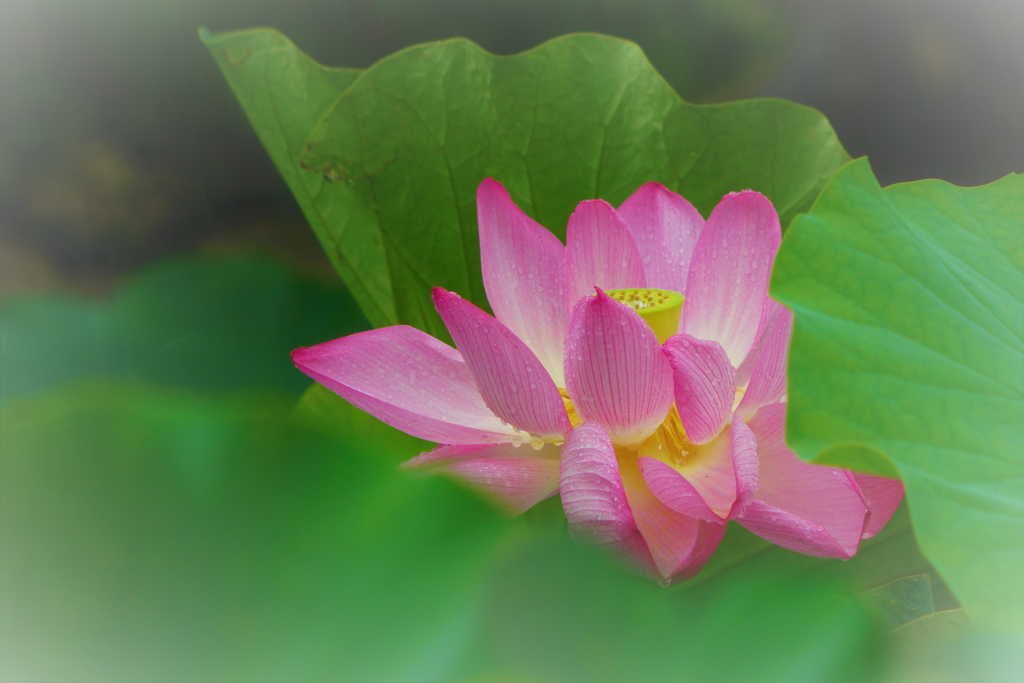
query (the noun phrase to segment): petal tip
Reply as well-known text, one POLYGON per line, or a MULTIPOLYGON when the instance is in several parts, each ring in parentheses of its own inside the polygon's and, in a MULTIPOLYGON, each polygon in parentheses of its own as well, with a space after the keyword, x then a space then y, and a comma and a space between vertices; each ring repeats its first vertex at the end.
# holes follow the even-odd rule
POLYGON ((507 192, 504 187, 503 184, 491 177, 487 177, 482 181, 478 187, 478 194, 488 191, 492 192, 497 191, 507 192))

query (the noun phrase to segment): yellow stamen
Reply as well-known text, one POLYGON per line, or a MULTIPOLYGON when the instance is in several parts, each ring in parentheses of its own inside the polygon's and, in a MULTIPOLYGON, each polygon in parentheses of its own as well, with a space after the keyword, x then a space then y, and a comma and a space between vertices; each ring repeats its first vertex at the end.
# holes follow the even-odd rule
POLYGON ((668 338, 677 333, 684 297, 680 294, 665 289, 633 289, 611 290, 606 292, 611 298, 632 307, 648 324, 654 332, 660 343, 664 343, 668 338))
POLYGON ((694 448, 688 438, 674 403, 665 419, 652 436, 641 445, 638 456, 643 457, 653 457, 678 467, 686 463, 694 448))
POLYGON ((565 388, 559 388, 559 391, 563 399, 570 423, 574 429, 581 424, 583 421, 576 412, 569 396, 565 388))

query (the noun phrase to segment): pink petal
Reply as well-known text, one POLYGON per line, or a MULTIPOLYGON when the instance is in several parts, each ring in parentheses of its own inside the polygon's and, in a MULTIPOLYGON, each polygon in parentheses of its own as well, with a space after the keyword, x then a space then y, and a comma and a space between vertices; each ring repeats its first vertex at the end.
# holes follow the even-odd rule
POLYGON ((584 421, 595 420, 603 426, 616 445, 637 446, 653 433, 664 419, 672 403, 672 370, 653 331, 634 310, 599 291, 597 295, 584 297, 576 306, 571 317, 565 355, 566 387, 576 412, 584 421))
POLYGON ((517 456, 522 453, 510 443, 503 444, 476 444, 442 445, 402 463, 401 467, 412 469, 427 469, 456 462, 484 457, 510 457, 517 456))
POLYGON ((478 187, 477 202, 483 279, 489 302, 497 318, 530 348, 548 371, 557 386, 563 386, 562 356, 567 320, 565 301, 564 247, 558 239, 542 226, 530 218, 514 204, 503 186, 489 177, 478 187))
POLYGON ((777 545, 799 553, 818 557, 848 559, 856 553, 856 546, 851 549, 835 539, 824 526, 759 500, 754 500, 746 510, 744 516, 737 521, 751 532, 777 545))
POLYGON ((646 287, 643 266, 637 247, 626 224, 611 205, 601 199, 581 202, 568 221, 566 251, 566 295, 567 311, 571 311, 581 297, 593 294, 595 286, 607 290, 646 287))
POLYGON ((555 494, 559 487, 559 461, 555 459, 521 457, 515 458, 472 460, 454 463, 443 470, 463 479, 491 496, 512 515, 517 515, 527 510, 537 503, 555 494))
POLYGON ((553 380, 533 352, 504 325, 458 295, 436 287, 432 292, 435 305, 471 372, 486 404, 499 418, 519 429, 545 439, 558 440, 571 429, 564 402, 553 380))
POLYGON ((730 429, 712 442, 694 450, 683 464, 675 465, 660 458, 648 456, 647 445, 640 449, 639 467, 650 490, 661 502, 676 512, 711 522, 725 521, 741 515, 757 489, 759 480, 756 441, 751 431, 737 416, 730 429))
MULTIPOLYGON (((691 563, 698 559, 702 565, 714 548, 708 549, 709 536, 713 539, 714 533, 708 534, 708 526, 723 526, 719 521, 710 524, 674 511, 659 501, 648 488, 638 467, 636 457, 627 456, 619 460, 624 489, 637 526, 645 540, 661 577, 668 579, 682 572, 689 572, 691 563)), ((699 565, 690 574, 695 574, 699 569, 699 565)))
POLYGON ((420 331, 406 326, 394 326, 355 334, 312 347, 295 349, 292 354, 293 361, 300 370, 366 412, 407 433, 429 441, 449 443, 497 443, 511 441, 516 434, 487 408, 465 362, 456 350, 420 331))
POLYGON ((620 206, 618 212, 628 225, 641 257, 648 287, 674 291, 685 295, 687 274, 692 254, 705 221, 698 211, 684 198, 655 182, 649 182, 640 188, 620 206))
POLYGON ((674 578, 675 581, 687 580, 697 575, 717 548, 726 530, 727 525, 723 523, 712 523, 701 521, 698 527, 698 534, 692 554, 685 563, 683 567, 674 578))
POLYGON ((755 340, 767 291, 771 267, 781 239, 779 219, 770 201, 759 193, 749 190, 726 195, 713 211, 701 233, 694 251, 688 275, 681 331, 700 339, 712 339, 722 344, 734 367, 739 367, 755 340))
POLYGON ((904 488, 901 481, 894 479, 858 473, 851 474, 859 486, 868 506, 868 515, 863 532, 862 538, 867 539, 872 537, 880 531, 888 522, 898 507, 904 496, 904 488))
POLYGON ((559 448, 549 444, 537 451, 515 447, 510 444, 490 445, 442 446, 403 463, 403 467, 435 470, 456 476, 493 498, 512 515, 517 515, 557 492, 559 484, 559 448))
POLYGON ((673 370, 675 405, 689 440, 695 444, 703 444, 715 439, 729 420, 735 396, 735 372, 723 348, 715 341, 697 339, 685 334, 678 334, 668 339, 663 348, 673 370))
POLYGON ((637 527, 625 493, 613 445, 607 433, 596 422, 584 422, 568 435, 562 448, 560 471, 560 492, 570 535, 579 542, 589 545, 605 547, 642 574, 656 576, 656 570, 648 547, 637 527))
POLYGON ((772 315, 773 307, 779 304, 766 296, 762 303, 762 310, 754 343, 741 363, 736 369, 736 387, 745 388, 749 383, 753 368, 759 356, 760 350, 764 340, 766 330, 774 319, 772 315))
POLYGON ((752 353, 756 353, 756 360, 753 367, 749 384, 737 409, 738 413, 746 419, 751 419, 760 407, 781 401, 786 393, 786 371, 793 318, 792 313, 783 305, 772 302, 764 334, 758 345, 752 353))
POLYGON ((784 440, 785 404, 780 403, 762 407, 749 424, 756 437, 760 468, 760 487, 739 521, 746 528, 772 542, 795 551, 815 556, 848 558, 856 554, 864 527, 867 508, 858 486, 849 471, 803 462, 786 446, 784 440))

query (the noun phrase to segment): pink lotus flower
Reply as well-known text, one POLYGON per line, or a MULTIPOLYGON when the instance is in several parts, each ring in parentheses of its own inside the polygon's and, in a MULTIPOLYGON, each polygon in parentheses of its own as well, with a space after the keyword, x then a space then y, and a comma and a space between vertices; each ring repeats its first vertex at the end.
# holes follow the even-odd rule
POLYGON ((407 467, 440 469, 483 489, 514 515, 559 492, 573 538, 607 548, 641 573, 663 581, 693 577, 713 553, 731 519, 777 545, 811 555, 847 559, 888 521, 904 494, 901 482, 805 463, 786 447, 784 437, 787 354, 793 315, 767 296, 770 269, 781 238, 779 219, 768 199, 752 190, 727 195, 705 221, 684 198, 653 182, 643 186, 617 210, 602 200, 583 201, 569 220, 566 246, 519 209, 499 182, 487 179, 478 188, 478 209, 483 280, 495 318, 443 288, 434 289, 433 301, 458 350, 406 325, 373 330, 293 352, 294 363, 305 373, 359 407, 400 430, 442 445, 407 462, 407 467))

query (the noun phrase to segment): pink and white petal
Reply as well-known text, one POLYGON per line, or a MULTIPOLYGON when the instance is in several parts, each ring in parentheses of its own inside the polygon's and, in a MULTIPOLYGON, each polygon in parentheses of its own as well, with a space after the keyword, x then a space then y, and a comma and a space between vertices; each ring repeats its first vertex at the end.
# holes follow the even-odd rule
POLYGON ((563 386, 562 355, 566 331, 564 247, 556 237, 516 206, 500 183, 488 177, 478 187, 477 198, 482 275, 488 300, 497 318, 530 348, 550 374, 557 386, 563 386))
POLYGON ((663 349, 673 370, 675 405, 689 440, 697 445, 707 443, 719 435, 729 420, 735 398, 735 372, 723 348, 715 341, 697 339, 686 334, 678 334, 666 340, 663 349))
POLYGON ((638 463, 641 473, 651 492, 658 500, 675 512, 705 521, 721 521, 721 519, 709 506, 698 491, 672 466, 660 460, 650 457, 640 457, 638 463))
POLYGON ((821 525, 789 512, 755 499, 747 508, 743 517, 737 520, 746 529, 770 542, 793 551, 817 557, 847 559, 856 553, 856 548, 850 549, 839 542, 821 525))
POLYGON ((672 370, 653 331, 633 309, 598 291, 597 296, 587 296, 580 300, 572 313, 565 352, 566 387, 578 415, 585 421, 597 421, 604 427, 616 445, 637 447, 654 432, 664 419, 672 403, 672 370))
POLYGON ((566 247, 566 311, 570 312, 580 298, 593 294, 595 286, 605 290, 647 287, 643 266, 637 246, 626 224, 611 205, 602 200, 589 200, 580 203, 568 220, 566 247))
POLYGON ((737 408, 737 412, 746 419, 751 419, 760 407, 778 402, 786 395, 786 374, 789 345, 792 329, 793 317, 791 312, 783 305, 773 302, 764 334, 756 350, 757 358, 754 364, 749 383, 737 408))
POLYGON ((675 581, 687 580, 696 576, 710 558, 718 546, 726 530, 726 524, 719 522, 710 522, 700 521, 698 528, 698 534, 692 554, 678 574, 674 577, 675 581))
POLYGON ((454 444, 502 443, 517 437, 512 428, 503 424, 485 404, 465 362, 456 350, 420 331, 406 326, 394 326, 355 334, 311 347, 295 349, 292 360, 301 371, 358 407, 388 424, 414 436, 431 441, 454 444))
POLYGON ((440 469, 464 480, 493 498, 507 511, 514 516, 527 510, 537 503, 555 494, 559 488, 559 461, 554 459, 531 457, 521 457, 467 460, 456 462, 440 469))
POLYGON ((642 186, 619 207, 618 213, 626 222, 638 248, 644 268, 647 287, 667 290, 685 294, 687 274, 692 254, 705 221, 698 211, 684 198, 655 182, 649 182, 642 186))
POLYGON ((731 428, 709 444, 693 449, 685 463, 675 465, 664 459, 664 455, 645 446, 640 449, 639 467, 650 490, 661 502, 676 512, 711 522, 721 522, 741 516, 758 487, 759 475, 755 436, 743 421, 736 417, 731 428), (649 452, 662 457, 650 457, 649 452))
POLYGON ((402 468, 446 473, 465 481, 492 498, 512 515, 517 515, 557 492, 559 484, 559 462, 560 448, 551 444, 546 444, 538 450, 520 448, 507 444, 443 445, 403 463, 402 468))
POLYGON ((725 349, 733 366, 738 367, 754 343, 767 291, 772 264, 781 239, 780 219, 770 201, 759 193, 748 190, 727 195, 715 208, 704 227, 694 250, 688 275, 682 322, 680 330, 697 338, 717 340, 725 349))
POLYGON ((433 291, 434 303, 473 376, 485 403, 495 415, 518 429, 545 439, 558 440, 571 429, 564 402, 553 380, 533 352, 504 325, 457 294, 436 287, 433 291))
POLYGON ((830 557, 851 557, 857 552, 864 528, 867 506, 858 486, 849 471, 803 462, 784 443, 785 403, 778 403, 761 408, 750 422, 751 431, 756 435, 759 460, 759 490, 739 521, 753 532, 777 544, 808 554, 830 557), (835 543, 827 542, 826 535, 835 543))
POLYGON ((745 388, 749 383, 752 372, 764 341, 766 331, 773 319, 772 314, 774 307, 779 305, 769 297, 765 297, 763 303, 757 331, 755 335, 755 340, 750 350, 736 369, 736 387, 745 388))
POLYGON ((858 473, 851 474, 859 486, 868 506, 868 514, 863 533, 862 538, 867 539, 872 537, 884 528, 898 507, 904 496, 904 487, 900 480, 858 473))
POLYGON ((638 467, 636 457, 626 453, 619 461, 624 489, 637 526, 645 539, 659 573, 663 579, 668 579, 685 570, 689 562, 700 549, 697 545, 702 522, 697 519, 674 511, 659 501, 648 488, 638 467))
POLYGON ((609 436, 600 425, 594 422, 583 422, 570 433, 562 447, 560 469, 560 492, 570 535, 577 541, 587 545, 603 547, 616 555, 641 574, 656 577, 658 573, 649 549, 635 522, 625 491, 614 449, 609 436))
POLYGON ((520 448, 511 443, 483 444, 440 445, 409 460, 402 463, 401 468, 428 470, 449 465, 453 463, 471 460, 509 458, 518 458, 523 457, 525 451, 530 457, 551 459, 557 461, 560 455, 560 448, 552 444, 545 444, 538 450, 520 448))

